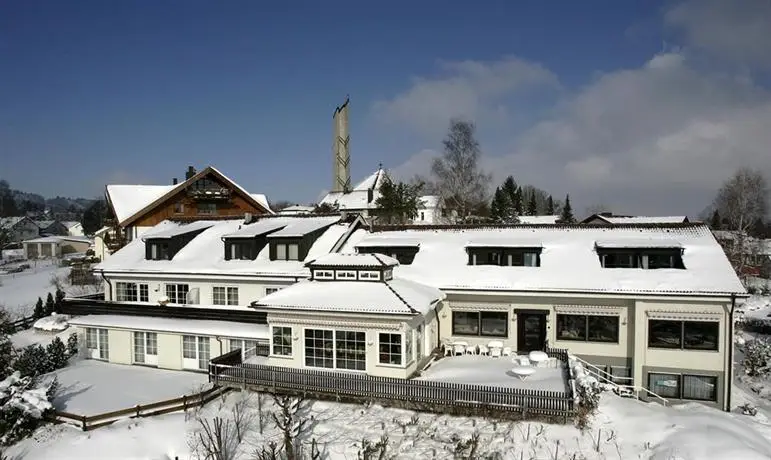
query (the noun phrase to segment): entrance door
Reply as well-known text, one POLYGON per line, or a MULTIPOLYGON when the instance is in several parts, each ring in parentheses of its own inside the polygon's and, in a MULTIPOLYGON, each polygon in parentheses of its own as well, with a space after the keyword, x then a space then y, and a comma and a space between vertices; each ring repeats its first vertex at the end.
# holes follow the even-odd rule
POLYGON ((518 352, 528 352, 536 350, 543 350, 546 340, 546 315, 538 313, 526 313, 517 313, 518 334, 517 339, 517 344, 518 352))

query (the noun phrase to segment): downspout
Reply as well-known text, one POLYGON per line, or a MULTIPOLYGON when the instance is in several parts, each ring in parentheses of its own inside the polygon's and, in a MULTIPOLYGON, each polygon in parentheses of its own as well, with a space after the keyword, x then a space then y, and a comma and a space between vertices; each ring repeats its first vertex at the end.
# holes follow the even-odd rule
POLYGON ((436 348, 442 349, 441 348, 441 333, 440 316, 436 309, 434 309, 434 313, 436 317, 437 325, 437 339, 436 348))
POLYGON ((733 381, 734 355, 734 312, 736 304, 736 293, 731 293, 731 307, 729 319, 729 332, 727 340, 728 340, 728 355, 730 362, 730 364, 726 386, 727 388, 726 402, 725 407, 726 405, 725 411, 730 412, 731 408, 732 391, 733 381))
POLYGON ((112 301, 113 299, 112 292, 113 290, 111 281, 104 276, 104 270, 100 270, 100 274, 103 280, 108 284, 109 288, 108 295, 109 293, 109 299, 104 299, 107 300, 112 301))

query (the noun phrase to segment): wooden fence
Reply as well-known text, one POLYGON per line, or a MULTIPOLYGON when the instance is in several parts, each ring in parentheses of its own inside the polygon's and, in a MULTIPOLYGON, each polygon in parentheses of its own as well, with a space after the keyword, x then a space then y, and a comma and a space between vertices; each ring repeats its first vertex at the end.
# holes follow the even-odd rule
POLYGON ((186 411, 193 408, 202 406, 226 393, 231 388, 221 387, 215 387, 202 392, 177 398, 141 405, 137 405, 133 407, 99 414, 89 416, 76 414, 60 411, 56 411, 52 417, 52 421, 65 423, 76 424, 84 431, 89 431, 109 425, 121 419, 154 416, 180 411, 186 411))
POLYGON ((210 361, 209 378, 213 384, 240 388, 253 387, 259 390, 277 393, 305 395, 311 397, 360 402, 373 401, 386 405, 415 408, 434 412, 463 413, 472 409, 477 413, 501 413, 557 417, 565 419, 574 415, 574 399, 570 391, 553 391, 482 385, 477 385, 425 380, 412 380, 312 369, 300 369, 241 363, 239 350, 235 350, 210 361))
POLYGON ((5 332, 8 334, 13 334, 17 332, 31 328, 34 324, 37 319, 35 316, 31 316, 20 318, 14 321, 9 322, 5 324, 5 332))

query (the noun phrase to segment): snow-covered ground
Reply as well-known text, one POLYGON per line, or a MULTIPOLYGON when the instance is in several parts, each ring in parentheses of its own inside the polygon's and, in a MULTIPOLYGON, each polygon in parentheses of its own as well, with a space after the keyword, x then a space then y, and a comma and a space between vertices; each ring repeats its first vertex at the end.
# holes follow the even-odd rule
MULTIPOLYGON (((536 422, 495 422, 479 418, 452 417, 370 406, 315 402, 302 415, 310 421, 310 430, 301 438, 306 444, 314 437, 329 459, 356 459, 358 448, 364 438, 376 443, 385 434, 389 438, 389 453, 398 459, 450 459, 457 440, 464 441, 479 433, 478 458, 485 458, 483 454, 499 452, 503 459, 582 459, 727 460, 771 459, 771 427, 765 414, 754 417, 725 413, 696 404, 672 408, 604 394, 600 407, 589 428, 583 432, 572 426, 547 425, 536 422)), ((140 459, 167 460, 192 458, 187 441, 198 426, 194 417, 187 417, 183 414, 171 414, 152 418, 126 421, 87 433, 65 425, 43 427, 32 437, 10 448, 7 454, 27 459, 140 459)), ((239 459, 250 458, 256 447, 274 440, 280 442, 279 433, 267 413, 277 410, 269 397, 263 397, 263 431, 259 427, 257 395, 247 393, 253 419, 246 439, 241 445, 239 459)), ((198 414, 209 419, 216 415, 231 417, 233 404, 244 396, 233 392, 224 403, 216 399, 198 414)))
POLYGON ((92 415, 126 408, 137 405, 171 399, 198 392, 209 380, 206 374, 179 371, 161 370, 146 367, 112 364, 94 360, 80 360, 64 368, 54 372, 59 381, 60 389, 53 402, 56 409, 80 415, 92 415))
POLYGON ((48 293, 54 293, 56 289, 52 284, 52 278, 57 277, 65 277, 70 269, 66 267, 59 267, 51 261, 43 260, 27 262, 33 267, 20 273, 12 273, 0 275, 0 305, 4 307, 13 318, 32 315, 35 303, 39 297, 45 300, 48 293))

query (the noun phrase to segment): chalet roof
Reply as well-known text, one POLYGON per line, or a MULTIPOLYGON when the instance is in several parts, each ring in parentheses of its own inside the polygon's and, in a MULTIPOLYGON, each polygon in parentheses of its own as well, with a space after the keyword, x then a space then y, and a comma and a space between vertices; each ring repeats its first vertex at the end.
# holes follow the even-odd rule
POLYGON ((379 196, 379 189, 383 182, 387 177, 386 170, 379 169, 355 186, 350 193, 336 192, 330 192, 323 198, 319 204, 324 204, 332 206, 336 206, 341 210, 358 210, 371 209, 375 208, 375 202, 379 196))
POLYGON ((167 239, 193 232, 205 230, 215 224, 211 221, 195 221, 188 223, 181 223, 175 226, 169 226, 159 229, 154 229, 144 233, 141 238, 142 240, 153 239, 167 239))
POLYGON ((434 309, 438 302, 446 298, 445 294, 436 288, 406 279, 395 278, 389 281, 374 282, 362 281, 301 281, 262 298, 254 304, 257 309, 306 310, 348 313, 399 314, 407 315, 416 314, 425 314, 434 309))
POLYGON ((268 238, 295 237, 302 237, 308 234, 322 229, 340 220, 340 217, 336 216, 318 216, 313 218, 295 219, 281 229, 270 234, 268 238))
POLYGON ((704 224, 670 224, 665 225, 586 226, 582 225, 531 225, 472 227, 429 227, 416 226, 390 230, 384 229, 373 234, 364 229, 356 230, 340 252, 355 252, 356 246, 370 238, 389 239, 397 246, 402 241, 420 241, 420 248, 411 264, 394 267, 394 275, 448 290, 531 291, 705 295, 746 293, 721 247, 704 224), (685 269, 648 269, 602 268, 596 249, 596 242, 613 241, 617 244, 640 244, 640 240, 663 245, 682 245, 685 269), (516 243, 523 240, 537 239, 543 242, 539 267, 483 266, 469 266, 466 248, 468 240, 495 239, 516 243))
POLYGON ((4 217, 0 218, 0 228, 9 229, 14 227, 24 220, 29 218, 25 216, 15 216, 13 217, 4 217))
POLYGON ((211 174, 230 184, 247 200, 257 207, 262 208, 268 213, 272 214, 264 194, 252 194, 248 192, 213 166, 208 166, 186 180, 176 185, 107 185, 106 190, 108 201, 112 207, 116 218, 121 225, 128 225, 163 202, 176 193, 184 189, 206 175, 211 174))
MULTIPOLYGON (((242 220, 221 220, 199 221, 197 225, 208 226, 176 253, 172 260, 145 260, 145 247, 142 239, 136 239, 117 251, 94 268, 112 273, 138 273, 159 275, 173 273, 196 275, 222 275, 263 277, 307 277, 310 273, 304 263, 331 251, 340 238, 348 231, 350 224, 342 223, 339 217, 323 216, 272 216, 257 218, 256 226, 259 222, 267 221, 290 226, 308 220, 320 222, 328 226, 317 240, 313 243, 305 260, 295 261, 269 260, 269 246, 265 246, 260 252, 255 260, 225 260, 223 237, 250 226, 245 226, 242 220)), ((143 238, 151 238, 154 232, 174 232, 188 224, 169 221, 164 221, 143 234, 143 238)))
POLYGON ((70 236, 46 236, 44 237, 36 238, 34 239, 26 240, 22 243, 58 243, 56 244, 67 242, 90 243, 94 242, 92 240, 86 237, 70 236))

